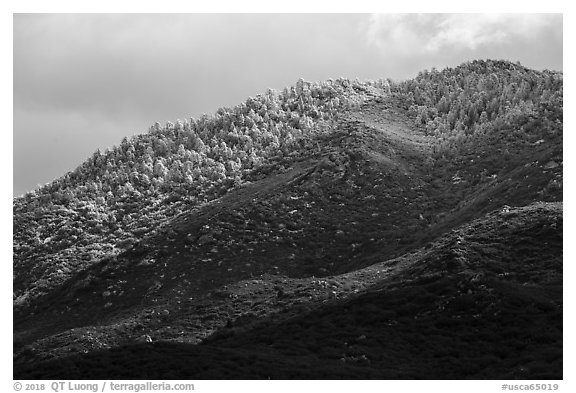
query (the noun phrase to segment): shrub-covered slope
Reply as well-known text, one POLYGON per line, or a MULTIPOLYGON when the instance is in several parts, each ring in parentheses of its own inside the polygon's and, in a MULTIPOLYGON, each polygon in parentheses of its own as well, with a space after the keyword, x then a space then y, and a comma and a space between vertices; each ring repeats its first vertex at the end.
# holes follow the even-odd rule
MULTIPOLYGON (((521 208, 505 208, 457 229, 427 247, 410 254, 351 273, 307 282, 278 279, 274 303, 284 303, 288 310, 252 324, 238 318, 197 347, 166 342, 139 344, 20 367, 16 371, 17 378, 90 378, 186 378, 190 379, 219 378, 249 379, 254 378, 372 378, 463 379, 467 378, 526 379, 562 379, 562 206, 558 203, 540 203, 521 208), (312 303, 300 300, 308 294, 325 300, 312 303)), ((239 299, 246 299, 243 286, 230 287, 229 293, 239 299)))
MULTIPOLYGON (((301 81, 279 94, 268 92, 234 108, 221 109, 212 117, 152 127, 147 134, 124 140, 120 146, 94 156, 76 170, 37 191, 14 200, 14 305, 15 361, 22 365, 148 341, 196 344, 228 326, 248 328, 263 321, 291 317, 298 318, 329 301, 346 302, 387 278, 400 259, 414 261, 410 275, 417 280, 427 262, 412 253, 423 252, 442 236, 492 212, 501 210, 502 225, 490 227, 491 239, 505 232, 505 212, 540 201, 562 201, 562 74, 533 71, 508 62, 477 61, 450 70, 423 72, 416 79, 400 83, 386 81, 364 83, 341 80, 318 84, 301 81)), ((561 207, 551 204, 523 209, 521 224, 528 229, 544 213, 561 217, 561 207)), ((551 255, 561 261, 561 247, 545 250, 546 244, 536 241, 536 234, 526 241, 534 241, 534 255, 551 255)), ((356 377, 425 377, 414 373, 361 371, 356 377)), ((474 256, 499 261, 507 254, 502 243, 474 256)), ((494 373, 468 372, 477 377, 495 377, 494 373)), ((394 297, 381 300, 393 308, 394 297)), ((486 332, 501 322, 487 323, 486 332)))
MULTIPOLYGON (((385 81, 364 83, 339 80, 319 84, 299 81, 296 86, 277 94, 270 91, 233 108, 222 108, 213 116, 151 127, 149 133, 122 140, 120 145, 103 153, 97 152, 80 167, 40 189, 14 200, 14 247, 16 274, 14 282, 15 304, 22 304, 60 284, 74 272, 102 258, 130 246, 137 238, 153 229, 150 224, 169 219, 176 214, 218 197, 234 187, 252 178, 255 170, 298 160, 316 149, 322 152, 319 137, 332 134, 343 114, 371 99, 387 100, 392 95, 408 109, 416 124, 432 136, 427 142, 433 149, 424 162, 428 165, 448 165, 477 160, 471 169, 450 174, 457 181, 477 183, 486 177, 497 176, 500 169, 508 163, 515 166, 514 154, 523 154, 533 145, 536 152, 540 144, 560 146, 562 119, 562 75, 551 72, 535 72, 507 62, 484 61, 468 63, 457 68, 422 73, 414 80, 392 85, 385 81), (486 144, 492 147, 499 145, 498 154, 478 148, 486 144)), ((529 163, 559 167, 561 163, 561 147, 553 161, 529 163)), ((552 179, 547 185, 548 189, 561 189, 561 179, 552 179)))
POLYGON ((120 145, 103 153, 98 151, 81 166, 42 188, 14 200, 14 247, 16 275, 14 282, 15 304, 22 304, 60 284, 74 272, 87 266, 106 255, 114 254, 133 243, 134 239, 152 230, 156 224, 190 208, 219 197, 232 188, 247 181, 255 168, 263 168, 280 160, 296 160, 317 145, 316 136, 328 132, 340 112, 359 104, 369 96, 384 94, 379 83, 362 84, 339 80, 314 85, 300 80, 295 86, 278 94, 270 91, 233 108, 222 108, 214 115, 151 127, 148 133, 123 140, 120 145))

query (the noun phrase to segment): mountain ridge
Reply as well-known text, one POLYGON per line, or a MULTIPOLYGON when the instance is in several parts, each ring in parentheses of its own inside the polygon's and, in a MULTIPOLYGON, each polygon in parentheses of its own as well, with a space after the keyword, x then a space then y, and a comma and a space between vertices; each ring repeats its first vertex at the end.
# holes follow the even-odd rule
MULTIPOLYGON (((383 291, 378 299, 368 296, 373 286, 402 284, 393 267, 400 259, 412 263, 416 294, 428 285, 422 277, 429 275, 440 279, 444 262, 452 270, 461 268, 462 251, 502 266, 515 253, 502 246, 498 237, 507 234, 506 219, 521 218, 517 225, 541 232, 538 222, 548 220, 542 236, 553 239, 554 249, 530 245, 532 252, 553 264, 545 267, 552 277, 562 276, 562 75, 551 72, 537 72, 507 62, 475 61, 450 70, 423 72, 410 81, 351 82, 346 80, 313 83, 302 81, 276 95, 270 91, 234 108, 222 108, 211 118, 153 126, 148 134, 132 138, 104 155, 98 153, 77 169, 46 188, 14 200, 14 327, 15 375, 65 375, 55 364, 64 360, 79 364, 98 357, 103 349, 124 357, 123 348, 145 349, 148 340, 157 348, 174 343, 196 345, 208 358, 227 349, 213 343, 237 336, 237 325, 248 334, 284 315, 319 321, 310 329, 321 329, 328 304, 347 304, 356 296, 365 296, 373 312, 393 313, 394 296, 383 291), (475 223, 494 243, 479 241, 478 249, 459 248, 467 228, 475 223), (426 252, 436 253, 443 262, 430 272, 423 271, 426 252), (490 218, 503 225, 491 225, 490 218)), ((550 306, 536 307, 537 322, 529 326, 534 337, 543 337, 539 323, 551 323, 555 331, 542 346, 529 346, 533 354, 544 349, 555 355, 524 373, 510 369, 530 362, 525 352, 510 355, 515 361, 500 361, 507 370, 481 372, 467 344, 447 354, 436 347, 437 357, 450 360, 459 350, 471 360, 448 377, 512 378, 561 376, 561 295, 557 291, 559 283, 534 283, 550 306)), ((435 375, 388 369, 391 364, 364 360, 379 356, 353 353, 326 368, 313 359, 312 371, 304 371, 295 359, 305 360, 314 345, 306 349, 265 352, 291 370, 289 375, 270 370, 274 376, 390 378, 441 378, 446 369, 435 368, 435 375)), ((508 311, 534 301, 522 288, 508 283, 495 290, 508 311), (517 304, 506 303, 515 290, 519 295, 517 304)), ((465 269, 453 279, 442 282, 425 301, 470 279, 465 269)), ((495 330, 493 341, 487 333, 506 321, 491 317, 481 341, 497 342, 514 351, 495 330)), ((264 354, 252 337, 240 351, 250 358, 264 354)), ((454 301, 480 307, 486 299, 458 293, 454 301)), ((535 243, 537 238, 522 230, 506 236, 535 243)), ((247 378, 257 378, 257 370, 241 367, 247 378)), ((423 325, 405 322, 406 329, 423 329, 423 325)), ((173 369, 165 375, 192 376, 173 369)), ((466 323, 476 323, 478 318, 465 314, 466 323)), ((240 377, 217 367, 222 376, 240 377)), ((374 326, 386 327, 385 320, 373 320, 374 326)), ((414 346, 399 357, 414 356, 414 346)), ((403 311, 413 319, 418 316, 409 308, 403 311)), ((148 375, 133 369, 131 377, 148 375)), ((299 340, 286 330, 286 340, 299 340)), ((493 275, 485 265, 482 277, 493 275)), ((83 379, 89 374, 69 374, 83 379)))

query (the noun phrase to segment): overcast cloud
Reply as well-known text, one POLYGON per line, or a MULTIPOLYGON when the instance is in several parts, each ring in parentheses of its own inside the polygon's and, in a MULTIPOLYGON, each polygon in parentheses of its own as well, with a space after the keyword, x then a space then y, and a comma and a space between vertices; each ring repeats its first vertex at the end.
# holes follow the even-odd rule
POLYGON ((129 15, 69 14, 32 15, 16 14, 14 20, 14 195, 20 195, 73 169, 97 149, 118 144, 123 137, 143 132, 156 121, 166 122, 212 112, 221 107, 237 104, 269 87, 279 89, 292 84, 300 77, 310 80, 343 77, 365 79, 392 78, 397 80, 409 78, 424 68, 454 66, 471 59, 490 58, 517 60, 530 68, 562 70, 562 16, 557 14, 473 14, 397 14, 375 15, 357 14, 309 15, 304 14, 129 15))

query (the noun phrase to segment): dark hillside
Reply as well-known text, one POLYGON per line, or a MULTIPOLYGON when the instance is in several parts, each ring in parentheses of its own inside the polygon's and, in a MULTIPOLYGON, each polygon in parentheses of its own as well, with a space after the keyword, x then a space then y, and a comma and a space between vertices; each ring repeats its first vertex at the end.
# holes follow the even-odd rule
MULTIPOLYGON (((235 322, 221 329, 200 346, 178 345, 165 342, 127 346, 108 351, 76 356, 18 369, 15 374, 21 378, 167 378, 209 379, 214 378, 333 378, 470 379, 486 378, 507 379, 562 379, 562 208, 560 204, 541 203, 521 208, 499 211, 458 229, 429 246, 410 255, 354 272, 317 281, 339 294, 316 306, 301 306, 299 313, 287 313, 264 319, 254 325, 235 322), (360 276, 376 278, 368 287, 355 294, 346 295, 342 284, 355 282, 360 276)), ((296 304, 303 291, 311 292, 310 284, 294 286, 283 280, 284 302, 296 304)), ((232 294, 243 297, 242 288, 230 288, 232 294)))
POLYGON ((79 168, 39 190, 14 201, 14 349, 17 374, 38 377, 85 378, 85 366, 97 364, 102 376, 145 377, 155 361, 175 368, 156 377, 231 378, 554 378, 561 377, 562 307, 562 73, 533 71, 507 62, 470 62, 454 69, 421 73, 416 79, 400 83, 334 81, 311 83, 302 81, 278 94, 270 92, 198 120, 157 126, 107 152, 97 153, 79 168), (131 356, 142 357, 141 369, 128 368, 122 376, 103 364, 128 362, 131 356), (198 368, 191 370, 175 367, 184 359, 200 359, 198 368), (350 339, 363 336, 368 344, 359 353, 350 339), (79 367, 68 376, 58 367, 77 363, 79 367), (249 360, 264 365, 258 370, 245 365, 249 360), (212 364, 229 356, 228 367, 212 364), (146 359, 140 352, 152 348, 156 351, 146 359), (528 328, 519 332, 512 321, 528 328))

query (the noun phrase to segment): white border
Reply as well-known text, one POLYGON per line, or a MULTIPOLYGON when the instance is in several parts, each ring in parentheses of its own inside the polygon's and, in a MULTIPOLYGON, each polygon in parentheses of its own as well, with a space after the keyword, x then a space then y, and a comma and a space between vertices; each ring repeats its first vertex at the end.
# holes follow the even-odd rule
MULTIPOLYGON (((438 0, 429 2, 404 0, 393 5, 381 0, 356 0, 352 2, 315 2, 308 0, 291 0, 279 5, 268 1, 220 1, 204 2, 200 5, 178 0, 140 1, 103 0, 91 3, 68 0, 40 1, 11 1, 3 1, 1 18, 2 66, 2 114, 8 129, 3 132, 5 150, 1 156, 5 186, 2 195, 2 244, 3 265, 1 285, 4 289, 1 303, 5 318, 2 330, 2 384, 6 392, 13 391, 11 354, 12 350, 12 306, 7 289, 11 287, 11 275, 12 235, 11 198, 7 190, 12 188, 12 125, 12 88, 12 65, 13 13, 95 12, 138 12, 142 13, 191 12, 238 12, 242 13, 259 12, 326 12, 330 13, 389 12, 543 12, 564 13, 565 38, 574 37, 574 20, 566 1, 559 0, 506 2, 495 0, 472 2, 438 0)), ((248 389, 255 392, 269 392, 272 386, 275 391, 282 392, 305 391, 327 389, 332 392, 348 392, 352 391, 375 392, 409 390, 432 392, 500 392, 502 382, 496 381, 288 381, 281 382, 259 381, 247 382, 217 381, 196 381, 197 391, 234 391, 248 389)), ((574 144, 573 97, 573 83, 572 79, 573 63, 572 51, 569 45, 565 45, 564 58, 565 88, 565 104, 568 109, 565 121, 564 147, 566 151, 564 165, 565 214, 564 222, 565 232, 564 275, 568 284, 574 279, 573 254, 570 228, 576 228, 572 206, 574 162, 571 155, 574 144)), ((565 284, 564 329, 564 381, 559 381, 561 391, 576 391, 573 374, 574 366, 573 356, 574 340, 571 333, 576 331, 573 319, 574 293, 573 286, 565 284)))

